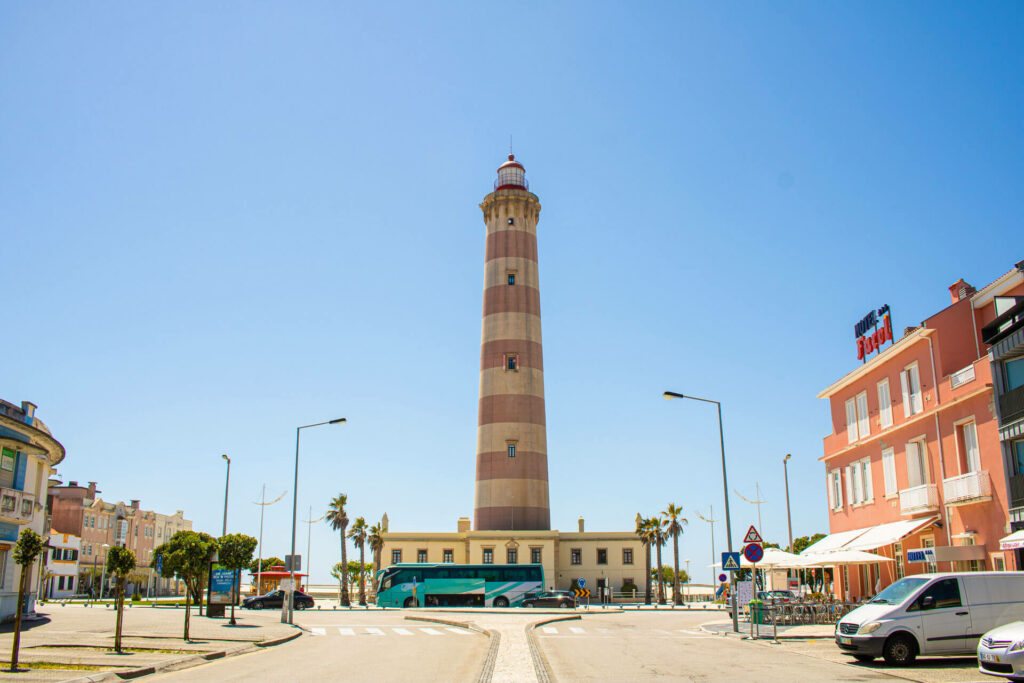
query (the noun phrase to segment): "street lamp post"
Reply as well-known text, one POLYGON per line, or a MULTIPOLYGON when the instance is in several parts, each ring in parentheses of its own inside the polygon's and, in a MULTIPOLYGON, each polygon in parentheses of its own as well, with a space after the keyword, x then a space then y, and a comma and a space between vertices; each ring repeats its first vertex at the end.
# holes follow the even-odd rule
POLYGON ((106 557, 109 550, 110 545, 105 543, 100 547, 107 549, 104 553, 104 560, 101 569, 101 576, 100 597, 101 602, 104 596, 103 596, 105 585, 105 575, 106 557))
POLYGON ((784 458, 783 462, 784 466, 785 492, 786 497, 787 519, 789 543, 788 552, 793 553, 793 543, 791 517, 788 483, 788 460, 792 457, 791 454, 787 454, 784 458))
POLYGON ((342 424, 346 422, 346 418, 338 418, 333 420, 296 427, 296 448, 293 493, 293 510, 291 536, 290 584, 285 598, 282 602, 282 608, 281 623, 292 624, 295 583, 295 553, 296 537, 298 469, 300 440, 301 429, 330 424, 342 424))
POLYGON ((222 458, 226 461, 226 471, 225 492, 224 507, 222 531, 222 536, 226 535, 227 523, 228 502, 228 498, 231 458, 225 454, 222 454, 222 458))
MULTIPOLYGON (((724 432, 722 424, 722 418, 721 403, 717 401, 691 396, 665 390, 663 397, 670 400, 676 398, 689 399, 717 405, 720 437, 720 445, 726 520, 727 548, 729 552, 733 551, 731 536, 731 524, 724 444, 724 432)), ((737 599, 734 580, 733 579, 731 593, 732 617, 734 632, 738 632, 738 618, 737 599)))

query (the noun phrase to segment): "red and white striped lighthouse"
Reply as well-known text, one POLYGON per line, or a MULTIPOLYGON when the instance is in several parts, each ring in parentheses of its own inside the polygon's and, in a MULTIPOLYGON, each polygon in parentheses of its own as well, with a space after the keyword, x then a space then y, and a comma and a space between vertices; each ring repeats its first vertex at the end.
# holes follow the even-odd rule
POLYGON ((550 522, 539 287, 536 228, 541 207, 537 196, 530 192, 523 166, 509 153, 508 160, 499 167, 494 189, 481 203, 486 229, 485 270, 484 284, 474 526, 476 530, 550 530, 550 522))

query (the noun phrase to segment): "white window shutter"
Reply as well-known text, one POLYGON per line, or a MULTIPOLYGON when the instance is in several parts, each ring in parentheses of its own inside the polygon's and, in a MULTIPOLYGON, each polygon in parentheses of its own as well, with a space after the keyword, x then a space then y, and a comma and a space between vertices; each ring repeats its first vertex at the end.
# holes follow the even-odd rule
POLYGON ((857 426, 857 417, 854 399, 848 399, 845 403, 848 442, 852 444, 856 442, 858 437, 857 426))
POLYGON ((843 500, 841 478, 841 470, 838 468, 833 470, 834 482, 834 489, 837 497, 836 504, 836 509, 841 509, 843 506, 843 500))
POLYGON ((883 428, 890 427, 893 423, 892 418, 891 401, 889 389, 889 383, 887 379, 881 382, 877 385, 879 406, 880 422, 883 428))
POLYGON ((873 487, 871 477, 871 463, 869 459, 864 461, 863 470, 864 468, 864 489, 865 499, 869 501, 873 500, 873 487))
POLYGON ((850 466, 844 468, 845 472, 846 486, 846 497, 849 505, 853 505, 856 501, 854 497, 853 492, 852 470, 850 466))
POLYGON ((835 501, 834 488, 834 481, 833 472, 829 471, 827 474, 827 481, 828 499, 829 509, 836 509, 835 501))
POLYGON ((858 427, 859 437, 864 438, 870 434, 870 425, 867 396, 866 391, 857 395, 856 400, 858 427))
POLYGON ((902 395, 902 401, 903 405, 904 417, 909 417, 911 414, 910 391, 908 385, 908 371, 901 371, 900 375, 902 395))
POLYGON ((885 492, 886 495, 891 495, 897 492, 897 484, 893 449, 889 448, 884 450, 882 454, 882 461, 884 478, 885 492))

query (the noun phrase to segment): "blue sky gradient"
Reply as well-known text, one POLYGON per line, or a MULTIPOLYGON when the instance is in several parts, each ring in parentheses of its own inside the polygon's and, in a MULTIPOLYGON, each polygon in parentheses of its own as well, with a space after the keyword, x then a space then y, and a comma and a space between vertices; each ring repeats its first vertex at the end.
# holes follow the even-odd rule
MULTIPOLYGON (((201 530, 220 532, 225 452, 233 458, 229 527, 256 535, 261 484, 272 498, 291 487, 295 426, 345 415, 350 424, 304 432, 298 503, 301 519, 320 517, 333 494, 348 492, 352 517, 390 515, 392 530, 454 530, 457 516, 472 516, 484 228, 479 208, 513 135, 514 149, 543 205, 539 233, 552 516, 555 528, 630 530, 634 516, 681 503, 691 521, 680 553, 708 580, 709 530, 692 512, 723 509, 714 407, 659 398, 666 388, 723 401, 730 486, 749 498, 761 486, 765 537, 785 543, 782 456, 789 451, 794 536, 828 530, 821 438, 830 431, 827 405, 814 395, 856 365, 852 325, 871 309, 888 302, 899 330, 948 305, 947 286, 962 277, 980 288, 1024 258, 1021 122, 1024 7, 1018 3, 463 3, 195 3, 169 5, 10 3, 0 6, 0 223, 7 329, 0 397, 32 401, 68 451, 61 478, 98 481, 106 500, 141 498, 145 508, 185 511, 201 530)), ((326 582, 339 542, 322 522, 312 528, 314 581, 326 582)), ((266 553, 287 552, 291 498, 267 509, 266 553)), ((755 507, 732 497, 734 536, 756 519, 755 507)))

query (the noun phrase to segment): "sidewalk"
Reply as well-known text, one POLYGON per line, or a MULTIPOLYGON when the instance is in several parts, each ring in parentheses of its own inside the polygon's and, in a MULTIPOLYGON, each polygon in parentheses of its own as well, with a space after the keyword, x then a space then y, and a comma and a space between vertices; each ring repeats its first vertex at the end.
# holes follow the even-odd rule
MULTIPOLYGON (((754 625, 755 637, 762 640, 766 639, 770 640, 776 637, 780 640, 787 639, 791 640, 804 639, 833 639, 835 634, 835 624, 813 625, 783 626, 775 627, 770 624, 754 625)), ((731 621, 706 623, 701 626, 702 630, 710 633, 735 635, 739 637, 750 638, 751 626, 749 621, 739 620, 739 633, 732 631, 733 626, 731 621)))
MULTIPOLYGON (((37 606, 40 619, 23 622, 18 666, 24 671, 14 674, 0 670, 0 677, 16 677, 20 681, 117 680, 138 675, 193 666, 205 660, 238 654, 289 640, 301 634, 301 630, 280 622, 278 612, 254 612, 236 609, 236 626, 229 626, 229 619, 199 617, 197 608, 191 611, 189 643, 183 640, 184 608, 160 607, 125 607, 122 634, 123 655, 113 652, 116 612, 110 607, 75 605, 62 606, 51 603, 37 606)), ((13 625, 0 626, 0 668, 9 667, 11 649, 13 644, 13 625)))

